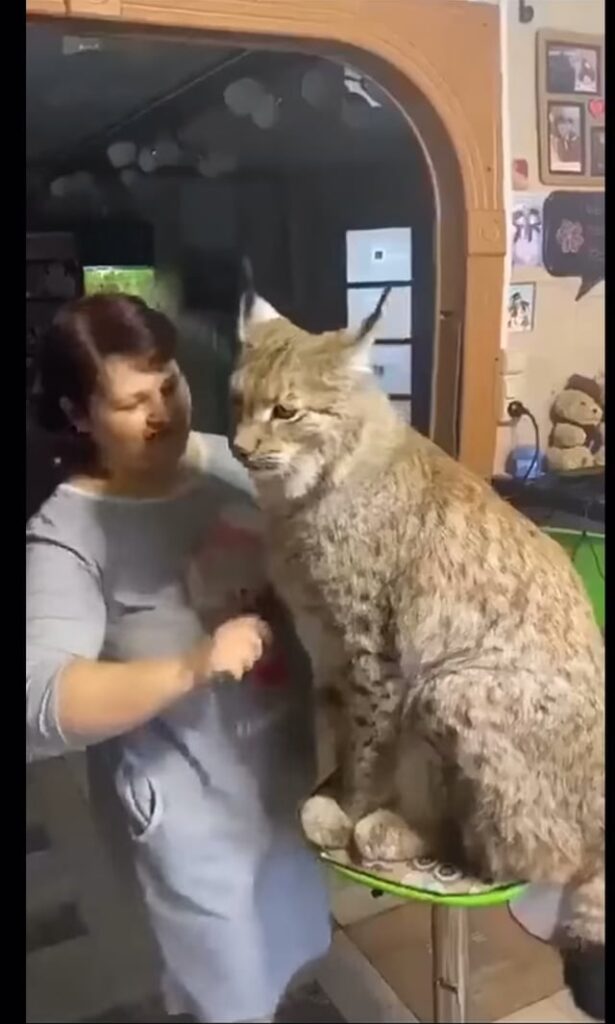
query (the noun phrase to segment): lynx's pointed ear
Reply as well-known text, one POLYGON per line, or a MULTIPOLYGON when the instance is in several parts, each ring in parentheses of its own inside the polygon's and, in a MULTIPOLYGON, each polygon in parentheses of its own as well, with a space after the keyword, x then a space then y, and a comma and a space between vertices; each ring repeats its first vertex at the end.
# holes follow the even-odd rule
POLYGON ((265 300, 258 295, 255 289, 252 265, 248 258, 244 256, 241 267, 241 275, 243 292, 240 301, 238 327, 238 336, 241 343, 245 344, 249 337, 251 328, 261 323, 280 318, 280 314, 265 300))
POLYGON ((259 324, 281 318, 281 314, 264 299, 257 295, 254 289, 246 292, 241 296, 238 327, 238 336, 241 343, 246 344, 249 339, 251 329, 259 324))
POLYGON ((380 319, 387 299, 392 289, 391 286, 387 286, 383 291, 374 310, 361 324, 352 340, 351 355, 351 362, 352 368, 358 371, 371 372, 370 352, 374 339, 374 330, 380 319))

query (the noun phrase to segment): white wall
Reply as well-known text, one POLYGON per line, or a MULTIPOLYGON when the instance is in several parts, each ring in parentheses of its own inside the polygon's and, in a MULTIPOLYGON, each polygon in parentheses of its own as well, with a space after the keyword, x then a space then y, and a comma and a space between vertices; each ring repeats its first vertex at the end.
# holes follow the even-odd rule
MULTIPOLYGON (((605 320, 604 285, 600 285, 578 303, 575 299, 579 284, 578 280, 551 277, 544 268, 508 268, 509 280, 515 283, 530 281, 536 283, 536 314, 534 331, 521 334, 503 334, 503 347, 515 353, 521 353, 527 367, 523 376, 515 379, 515 395, 531 409, 538 421, 543 450, 547 443, 550 430, 550 409, 553 399, 573 372, 591 376, 604 371, 605 320)), ((504 57, 504 111, 507 206, 511 204, 510 171, 512 158, 526 158, 529 166, 528 192, 548 193, 555 188, 539 181, 536 88, 536 33, 543 27, 588 34, 604 35, 604 0, 533 0, 534 18, 528 25, 518 22, 518 0, 502 0, 504 57)), ((523 420, 518 428, 502 427, 498 430, 495 471, 502 471, 509 449, 518 443, 534 443, 532 426, 523 420)))

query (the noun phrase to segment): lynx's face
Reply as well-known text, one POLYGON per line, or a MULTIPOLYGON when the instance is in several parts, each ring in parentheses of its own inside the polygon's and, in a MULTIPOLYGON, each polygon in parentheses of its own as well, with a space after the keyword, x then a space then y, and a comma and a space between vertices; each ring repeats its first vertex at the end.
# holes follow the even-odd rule
POLYGON ((335 463, 356 437, 362 425, 355 402, 357 393, 370 386, 368 334, 374 323, 355 335, 345 330, 312 335, 298 328, 256 296, 243 296, 239 332, 243 345, 231 386, 235 429, 233 444, 235 454, 247 467, 259 488, 274 488, 288 498, 299 498, 311 490, 335 463))

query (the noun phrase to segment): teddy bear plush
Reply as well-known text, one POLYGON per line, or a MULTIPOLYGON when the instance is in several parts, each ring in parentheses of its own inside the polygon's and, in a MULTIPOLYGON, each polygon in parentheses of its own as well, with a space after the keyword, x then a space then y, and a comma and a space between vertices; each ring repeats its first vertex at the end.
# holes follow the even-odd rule
POLYGON ((551 411, 553 426, 546 455, 549 468, 557 472, 563 472, 604 465, 605 455, 604 432, 604 382, 575 374, 570 377, 565 387, 555 399, 551 411))

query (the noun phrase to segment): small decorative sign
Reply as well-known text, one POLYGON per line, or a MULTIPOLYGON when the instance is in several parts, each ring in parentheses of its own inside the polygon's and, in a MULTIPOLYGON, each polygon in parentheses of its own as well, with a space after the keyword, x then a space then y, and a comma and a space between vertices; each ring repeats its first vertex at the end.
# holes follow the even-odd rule
POLYGON ((605 115, 605 101, 602 99, 591 99, 588 104, 588 109, 590 114, 593 119, 603 119, 605 115))
POLYGON ((535 299, 536 287, 535 283, 514 283, 509 285, 509 291, 507 315, 507 328, 511 333, 530 332, 534 326, 535 299))
POLYGON ((604 279, 605 214, 604 192, 557 191, 550 194, 544 205, 544 265, 550 275, 557 277, 580 277, 581 283, 576 297, 577 301, 589 292, 593 287, 604 279))

